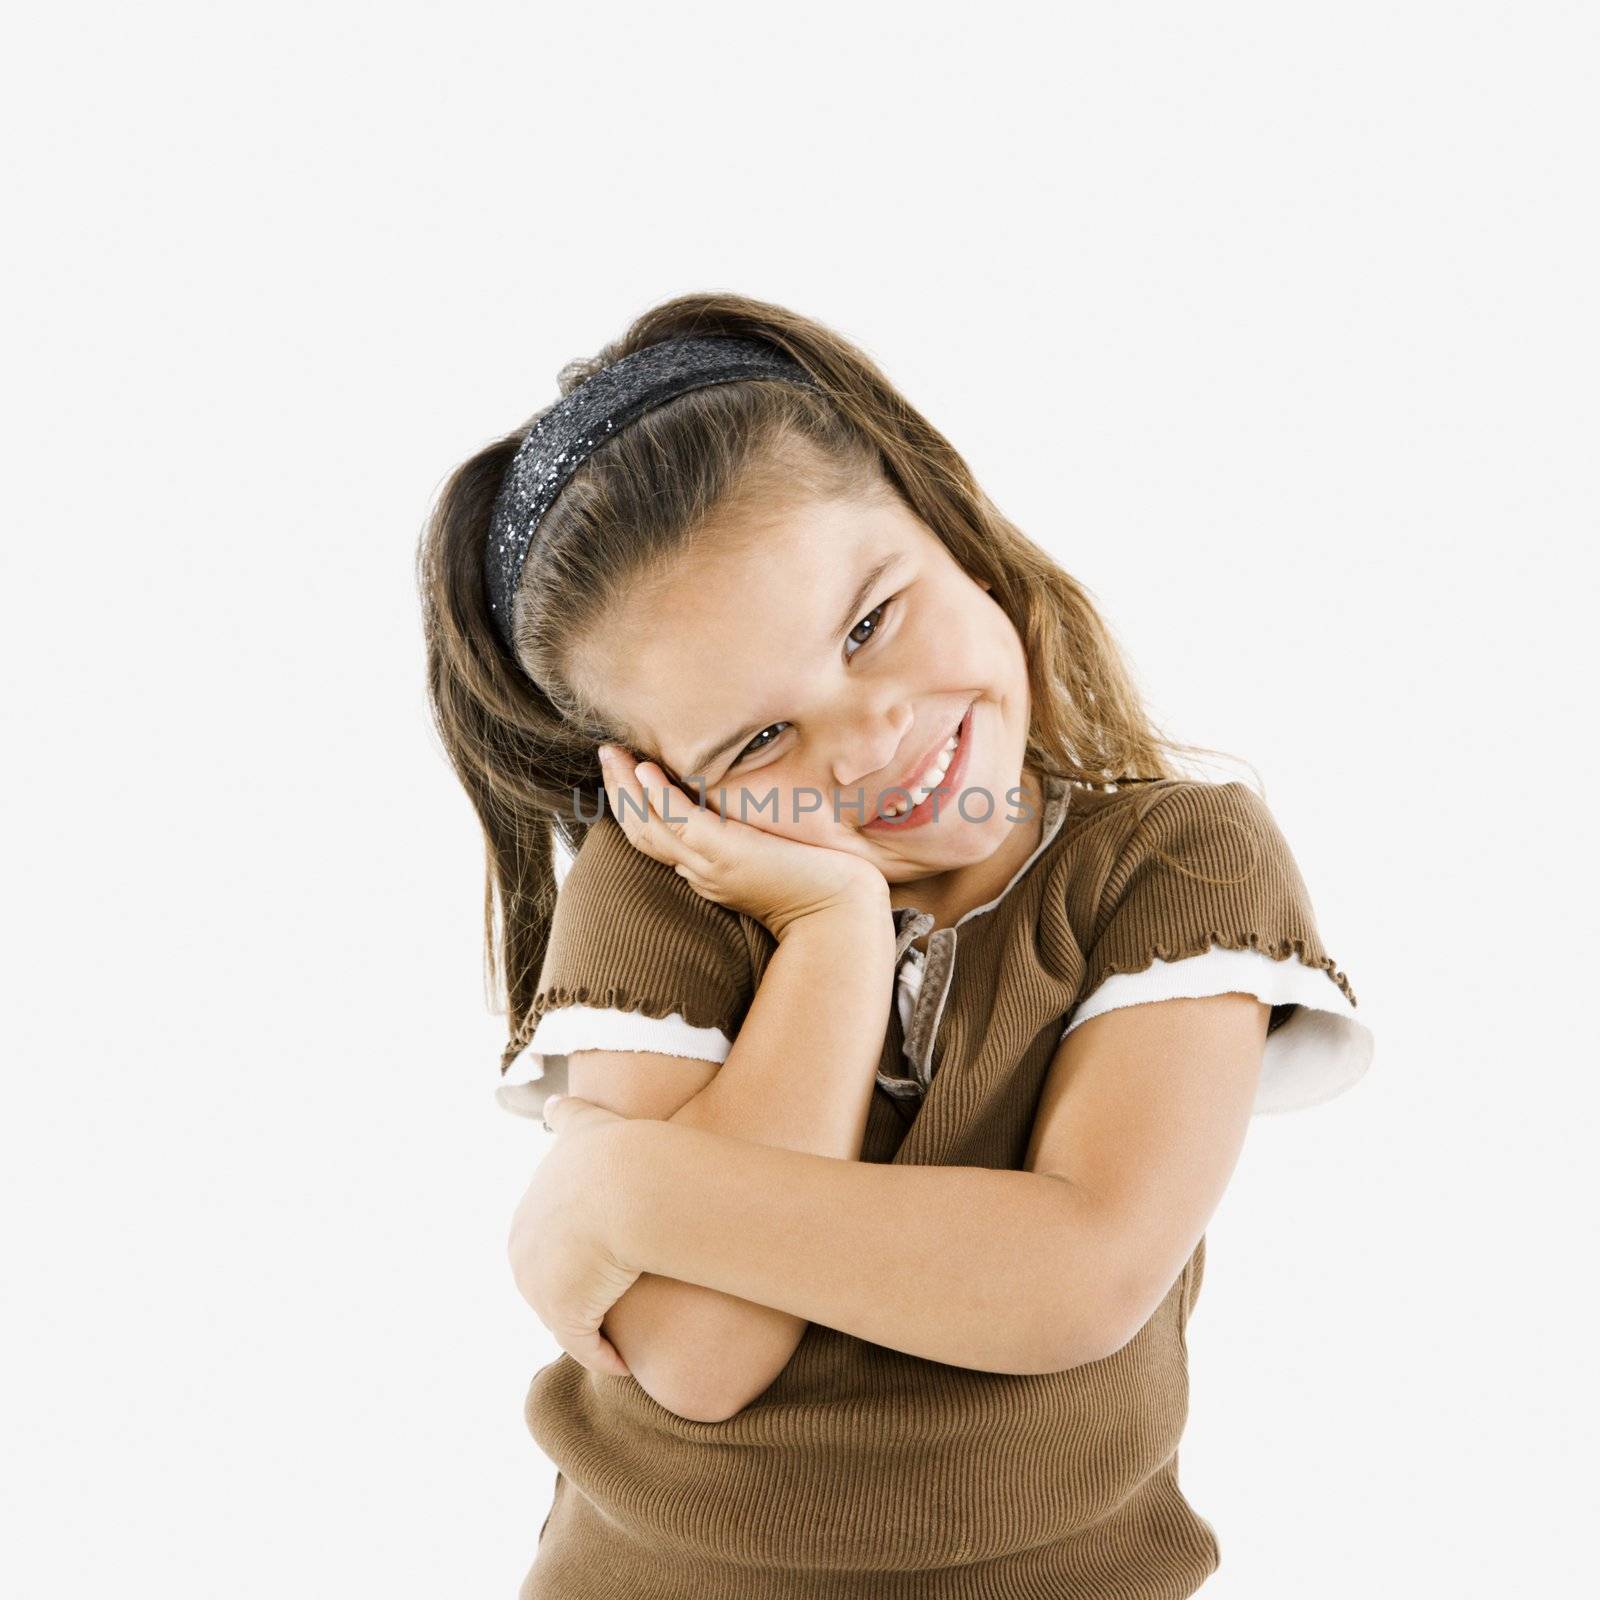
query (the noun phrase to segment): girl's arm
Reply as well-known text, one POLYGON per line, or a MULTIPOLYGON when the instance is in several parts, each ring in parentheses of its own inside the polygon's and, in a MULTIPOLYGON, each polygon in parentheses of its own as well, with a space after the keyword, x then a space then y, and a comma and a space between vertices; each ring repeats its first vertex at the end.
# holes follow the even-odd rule
MULTIPOLYGON (((886 883, 882 893, 798 919, 779 940, 727 1059, 704 1087, 665 1120, 676 1130, 848 1161, 858 1160, 894 990, 894 933, 886 883)), ((638 1382, 663 1406, 694 1421, 723 1421, 766 1389, 790 1358, 807 1326, 806 1317, 717 1288, 647 1271, 608 1311, 603 1328, 638 1382)), ((626 1055, 574 1051, 567 1068, 571 1093, 629 1116, 641 1116, 640 1106, 613 1092, 626 1055)))
POLYGON ((608 1247, 625 1266, 705 1285, 919 1357, 984 1371, 1019 1374, 1055 1371, 1108 1356, 1134 1335, 1164 1298, 1200 1239, 1237 1161, 1252 1109, 1270 1009, 1252 995, 1234 993, 1131 1005, 1093 1018, 1064 1039, 1044 1089, 1026 1171, 877 1164, 758 1144, 693 1127, 648 1121, 616 1124, 608 1169, 619 1174, 601 1198, 608 1247))

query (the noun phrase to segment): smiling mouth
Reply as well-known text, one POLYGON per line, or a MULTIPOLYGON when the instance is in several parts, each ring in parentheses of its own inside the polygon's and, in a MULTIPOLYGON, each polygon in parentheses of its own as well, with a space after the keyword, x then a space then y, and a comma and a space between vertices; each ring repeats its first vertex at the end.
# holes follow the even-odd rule
POLYGON ((962 742, 967 733, 972 707, 969 705, 956 729, 928 763, 907 796, 901 795, 899 785, 890 791, 895 797, 882 806, 874 820, 885 822, 902 822, 945 785, 949 773, 961 754, 962 742))

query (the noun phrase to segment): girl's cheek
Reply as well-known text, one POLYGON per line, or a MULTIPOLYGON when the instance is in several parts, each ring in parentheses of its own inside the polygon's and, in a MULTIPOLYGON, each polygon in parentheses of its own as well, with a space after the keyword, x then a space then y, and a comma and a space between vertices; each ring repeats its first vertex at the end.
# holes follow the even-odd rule
POLYGON ((771 834, 804 843, 825 843, 836 830, 826 785, 802 780, 782 781, 775 777, 769 786, 754 786, 746 792, 745 807, 741 813, 738 795, 730 793, 726 813, 737 820, 743 820, 771 834))
POLYGON ((990 676, 985 664, 991 658, 995 635, 991 619, 974 615, 972 608, 954 603, 932 604, 923 605, 905 636, 908 681, 925 682, 931 690, 966 687, 990 676))

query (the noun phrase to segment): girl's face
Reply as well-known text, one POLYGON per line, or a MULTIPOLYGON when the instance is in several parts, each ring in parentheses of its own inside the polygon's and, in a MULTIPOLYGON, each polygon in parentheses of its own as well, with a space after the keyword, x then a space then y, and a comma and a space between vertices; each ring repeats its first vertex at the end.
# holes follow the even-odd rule
POLYGON ((686 554, 663 578, 634 589, 582 643, 574 666, 581 683, 613 717, 633 753, 656 758, 689 800, 777 834, 865 857, 893 884, 910 883, 991 858, 1038 811, 1038 787, 1030 784, 1019 799, 1029 714, 1029 691, 1022 642, 1006 614, 954 560, 934 533, 886 489, 882 497, 813 500, 762 519, 745 518, 686 554), (960 738, 941 790, 897 826, 884 813, 922 797, 957 733, 960 738))

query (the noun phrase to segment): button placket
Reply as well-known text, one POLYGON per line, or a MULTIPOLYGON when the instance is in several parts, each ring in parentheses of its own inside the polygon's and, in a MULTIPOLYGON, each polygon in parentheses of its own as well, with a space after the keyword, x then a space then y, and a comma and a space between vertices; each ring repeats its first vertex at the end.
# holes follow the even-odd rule
POLYGON ((913 941, 933 928, 935 919, 932 914, 909 907, 902 907, 893 913, 897 928, 894 956, 896 971, 913 941))
POLYGON ((930 932, 922 981, 905 1047, 916 1080, 925 1092, 931 1082, 932 1072, 931 1060, 940 1020, 948 998, 954 974, 958 934, 954 927, 930 932))
MULTIPOLYGON (((895 966, 897 990, 901 980, 901 968, 915 939, 932 930, 935 920, 932 914, 909 907, 902 907, 893 912, 896 929, 895 966)), ((903 1100, 920 1099, 927 1085, 912 1074, 889 1074, 880 1068, 875 1076, 878 1086, 891 1096, 903 1100)), ((906 1053, 903 1046, 899 1059, 906 1060, 906 1053)))
POLYGON ((906 1016, 902 1000, 911 987, 903 983, 902 966, 911 943, 925 933, 929 934, 927 953, 906 1024, 896 1066, 905 1063, 905 1072, 887 1073, 880 1069, 876 1076, 877 1085, 898 1101, 920 1100, 930 1087, 933 1074, 932 1060, 942 1016, 952 988, 960 926, 998 907, 1055 839, 1072 800, 1072 783, 1058 775, 1047 775, 1044 786, 1045 801, 1040 841, 1001 891, 989 901, 964 913, 951 928, 934 931, 932 915, 907 906, 894 910, 896 977, 895 1011, 906 1016))

